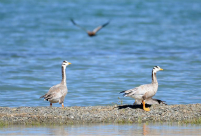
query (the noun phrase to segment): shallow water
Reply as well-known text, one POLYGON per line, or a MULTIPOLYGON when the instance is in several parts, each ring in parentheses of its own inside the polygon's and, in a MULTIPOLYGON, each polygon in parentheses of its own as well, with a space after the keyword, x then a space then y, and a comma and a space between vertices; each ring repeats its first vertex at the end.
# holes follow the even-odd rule
POLYGON ((20 126, 15 126, 4 128, 0 128, 1 134, 2 135, 68 135, 73 136, 77 135, 81 136, 94 135, 101 135, 99 136, 108 135, 114 136, 135 135, 185 135, 199 135, 201 130, 201 126, 193 125, 188 125, 168 124, 122 124, 124 125, 118 124, 92 124, 90 125, 81 125, 61 126, 45 126, 41 127, 33 126, 28 127, 20 126))

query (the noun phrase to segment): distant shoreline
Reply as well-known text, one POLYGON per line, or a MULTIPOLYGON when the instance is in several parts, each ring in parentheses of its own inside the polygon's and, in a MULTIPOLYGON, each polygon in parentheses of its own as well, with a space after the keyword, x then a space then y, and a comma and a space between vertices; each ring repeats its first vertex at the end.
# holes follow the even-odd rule
POLYGON ((186 105, 153 105, 150 107, 151 111, 149 112, 144 111, 141 107, 141 105, 136 106, 130 105, 125 105, 119 106, 121 105, 109 106, 99 106, 77 107, 78 106, 72 107, 67 107, 63 108, 57 107, 17 107, 13 108, 5 107, 0 107, 0 126, 16 124, 39 125, 43 124, 48 125, 76 124, 91 123, 131 123, 154 122, 177 122, 184 123, 201 124, 201 104, 188 104, 186 105))

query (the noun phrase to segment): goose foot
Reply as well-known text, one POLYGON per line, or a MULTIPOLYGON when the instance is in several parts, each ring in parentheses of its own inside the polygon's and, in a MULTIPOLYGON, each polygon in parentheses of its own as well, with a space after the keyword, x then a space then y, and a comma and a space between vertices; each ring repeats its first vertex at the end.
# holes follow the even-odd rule
POLYGON ((142 100, 143 108, 143 110, 148 111, 150 111, 150 108, 146 108, 145 106, 145 102, 146 101, 142 100))

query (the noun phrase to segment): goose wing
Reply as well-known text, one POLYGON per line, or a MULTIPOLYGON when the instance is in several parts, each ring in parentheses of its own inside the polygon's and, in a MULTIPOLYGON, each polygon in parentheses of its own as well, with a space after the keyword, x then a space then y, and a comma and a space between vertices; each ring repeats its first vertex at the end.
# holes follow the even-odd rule
POLYGON ((144 84, 146 85, 142 85, 138 87, 131 89, 120 92, 121 93, 125 93, 123 95, 126 97, 131 97, 135 95, 138 95, 143 96, 146 92, 150 91, 151 88, 149 87, 151 87, 150 84, 144 84))
POLYGON ((138 90, 138 87, 131 89, 120 92, 121 94, 122 92, 125 97, 130 97, 135 94, 138 90))
POLYGON ((73 24, 85 31, 88 32, 87 30, 76 23, 75 22, 73 19, 70 19, 73 24))
POLYGON ((95 33, 96 33, 101 29, 107 25, 109 24, 109 20, 108 22, 100 26, 99 26, 92 31, 95 33))
POLYGON ((49 93, 47 93, 39 98, 43 98, 48 101, 48 99, 55 99, 60 98, 65 94, 67 93, 67 87, 63 85, 59 84, 57 85, 56 85, 50 88, 48 92, 49 93))
MULTIPOLYGON (((157 103, 156 104, 164 104, 164 105, 167 105, 166 102, 158 99, 153 99, 153 98, 151 98, 148 100, 153 101, 153 104, 157 103), (156 102, 154 103, 154 102, 156 102)), ((146 100, 145 101, 146 101, 146 100)))
MULTIPOLYGON (((149 99, 145 99, 146 104, 151 104, 149 105, 157 104, 161 104, 168 105, 165 103, 166 102, 158 99, 151 98, 147 98, 149 99)), ((136 105, 137 104, 138 105, 142 103, 142 101, 137 100, 136 99, 134 104, 136 105)))

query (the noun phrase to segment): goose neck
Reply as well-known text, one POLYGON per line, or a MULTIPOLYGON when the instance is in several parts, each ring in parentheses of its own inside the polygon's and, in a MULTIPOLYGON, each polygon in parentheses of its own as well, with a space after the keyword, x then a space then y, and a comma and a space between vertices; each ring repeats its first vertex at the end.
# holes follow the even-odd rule
POLYGON ((66 72, 66 67, 64 66, 62 66, 61 70, 62 68, 62 79, 61 83, 64 85, 66 85, 66 74, 65 70, 66 72))
POLYGON ((152 72, 152 83, 159 83, 157 81, 156 72, 152 72))

